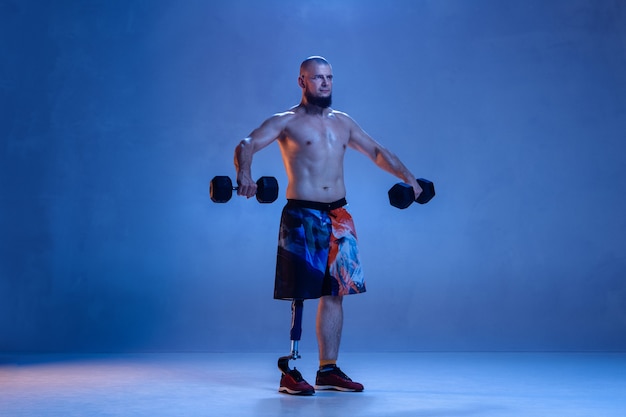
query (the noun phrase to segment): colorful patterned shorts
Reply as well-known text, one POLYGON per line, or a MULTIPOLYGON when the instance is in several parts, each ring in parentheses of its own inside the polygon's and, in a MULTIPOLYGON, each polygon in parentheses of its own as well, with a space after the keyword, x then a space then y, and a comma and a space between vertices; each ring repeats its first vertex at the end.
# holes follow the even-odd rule
POLYGON ((344 295, 362 293, 366 290, 358 253, 357 240, 354 224, 350 213, 345 209, 346 201, 342 199, 334 203, 320 203, 297 200, 289 200, 282 212, 278 248, 274 295, 274 299, 314 299, 326 295, 344 295))

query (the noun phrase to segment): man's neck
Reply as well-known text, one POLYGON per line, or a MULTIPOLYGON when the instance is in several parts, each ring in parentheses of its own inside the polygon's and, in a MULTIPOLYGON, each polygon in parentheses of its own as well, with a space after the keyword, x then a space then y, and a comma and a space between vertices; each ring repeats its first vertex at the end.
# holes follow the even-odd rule
POLYGON ((322 107, 309 103, 304 98, 300 104, 300 106, 305 112, 306 113, 310 115, 318 115, 325 116, 331 113, 332 109, 329 107, 322 107))

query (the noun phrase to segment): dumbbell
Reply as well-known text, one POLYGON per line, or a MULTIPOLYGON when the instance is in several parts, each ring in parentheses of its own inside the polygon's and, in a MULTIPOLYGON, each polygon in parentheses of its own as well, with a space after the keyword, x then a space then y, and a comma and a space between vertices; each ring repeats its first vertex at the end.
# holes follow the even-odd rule
POLYGON ((423 191, 416 200, 415 197, 415 193, 413 187, 405 183, 401 182, 394 185, 388 192, 390 204, 395 207, 402 209, 409 207, 415 200, 420 204, 424 204, 431 200, 435 195, 435 190, 434 185, 431 181, 421 178, 416 180, 423 191))
MULTIPOLYGON (((216 203, 225 203, 231 199, 233 190, 238 190, 239 187, 233 187, 233 184, 231 180, 228 176, 215 176, 210 183, 210 196, 212 201, 216 203)), ((256 198, 259 203, 272 203, 277 199, 279 190, 277 178, 265 176, 258 179, 256 183, 257 187, 256 198)))

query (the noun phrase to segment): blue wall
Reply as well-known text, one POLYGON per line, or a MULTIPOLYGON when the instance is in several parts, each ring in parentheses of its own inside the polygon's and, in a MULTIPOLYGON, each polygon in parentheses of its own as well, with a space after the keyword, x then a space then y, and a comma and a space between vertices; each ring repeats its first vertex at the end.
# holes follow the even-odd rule
MULTIPOLYGON (((369 291, 363 296, 346 298, 345 350, 626 350, 626 5, 620 0, 499 1, 432 0, 383 2, 348 0, 331 2, 287 1, 0 1, 0 138, 0 351, 288 351, 289 303, 271 299, 280 202, 268 206, 237 198, 224 206, 209 202, 208 180, 215 174, 234 175, 232 157, 235 144, 268 116, 298 103, 297 70, 301 59, 312 54, 323 54, 334 64, 335 107, 351 114, 369 133, 398 154, 417 175, 434 179, 439 195, 427 205, 400 211, 388 205, 386 191, 396 181, 358 153, 346 157, 348 197, 357 225, 369 291)), ((284 189, 286 179, 275 144, 256 156, 253 175, 276 175, 284 189)), ((301 349, 314 350, 314 300, 305 304, 305 329, 301 349)))

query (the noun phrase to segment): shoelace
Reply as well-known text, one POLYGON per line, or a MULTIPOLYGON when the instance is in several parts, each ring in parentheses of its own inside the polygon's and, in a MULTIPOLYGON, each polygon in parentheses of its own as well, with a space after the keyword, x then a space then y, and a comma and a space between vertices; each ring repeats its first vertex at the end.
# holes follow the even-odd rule
POLYGON ((352 380, 345 374, 339 369, 341 368, 336 367, 335 370, 336 373, 342 378, 348 381, 352 382, 352 380))
POLYGON ((339 377, 347 381, 352 382, 352 381, 346 374, 342 372, 340 368, 336 366, 335 366, 330 369, 325 371, 320 371, 323 372, 321 373, 326 372, 337 375, 339 377))
POLYGON ((295 368, 289 371, 289 375, 297 382, 299 382, 303 381, 303 378, 300 372, 295 368))

